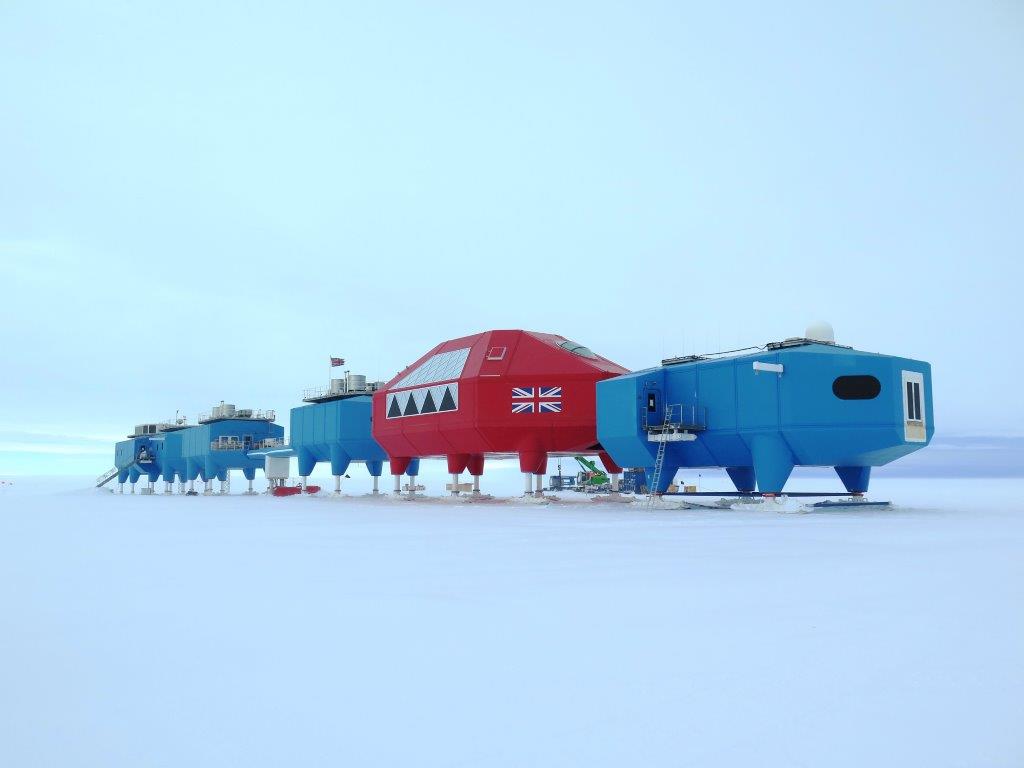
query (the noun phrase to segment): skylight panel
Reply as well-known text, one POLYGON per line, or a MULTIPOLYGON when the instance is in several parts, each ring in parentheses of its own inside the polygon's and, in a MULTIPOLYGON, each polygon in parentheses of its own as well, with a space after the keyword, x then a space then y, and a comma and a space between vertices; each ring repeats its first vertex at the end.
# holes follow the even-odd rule
POLYGON ((467 362, 470 348, 466 348, 439 353, 430 357, 422 364, 393 385, 393 389, 417 386, 452 380, 460 378, 467 362))

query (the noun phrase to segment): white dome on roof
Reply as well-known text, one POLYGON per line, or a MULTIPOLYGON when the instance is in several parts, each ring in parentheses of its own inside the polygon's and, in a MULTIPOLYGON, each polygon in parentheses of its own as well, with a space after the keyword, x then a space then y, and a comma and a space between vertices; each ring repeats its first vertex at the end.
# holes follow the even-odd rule
POLYGON ((804 337, 811 340, 831 344, 835 344, 834 331, 832 325, 826 321, 820 320, 812 323, 808 326, 805 332, 804 337))

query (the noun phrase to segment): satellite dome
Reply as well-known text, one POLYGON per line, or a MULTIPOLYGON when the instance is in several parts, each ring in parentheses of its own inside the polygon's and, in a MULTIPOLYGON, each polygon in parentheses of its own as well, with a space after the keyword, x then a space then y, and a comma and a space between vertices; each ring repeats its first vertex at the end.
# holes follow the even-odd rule
POLYGON ((807 327, 804 337, 810 340, 831 344, 835 344, 834 331, 832 325, 826 321, 820 320, 812 323, 807 327))

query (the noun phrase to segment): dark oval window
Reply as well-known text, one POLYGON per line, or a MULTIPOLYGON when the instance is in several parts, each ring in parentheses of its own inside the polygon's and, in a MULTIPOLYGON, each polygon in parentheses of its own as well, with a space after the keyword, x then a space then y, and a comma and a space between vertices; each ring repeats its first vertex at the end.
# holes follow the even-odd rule
POLYGON ((852 375, 837 377, 833 382, 832 389, 836 397, 846 400, 865 400, 872 399, 878 396, 881 390, 881 384, 876 377, 869 375, 852 375))

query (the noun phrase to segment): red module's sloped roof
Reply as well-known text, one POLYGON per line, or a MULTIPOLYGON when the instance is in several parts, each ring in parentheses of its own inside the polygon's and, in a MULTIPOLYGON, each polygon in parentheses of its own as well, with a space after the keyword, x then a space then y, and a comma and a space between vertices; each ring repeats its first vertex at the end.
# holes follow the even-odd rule
POLYGON ((373 435, 391 456, 412 456, 501 453, 535 450, 548 452, 586 450, 596 443, 595 382, 629 371, 558 335, 515 330, 495 330, 442 342, 390 380, 374 397, 373 435))

